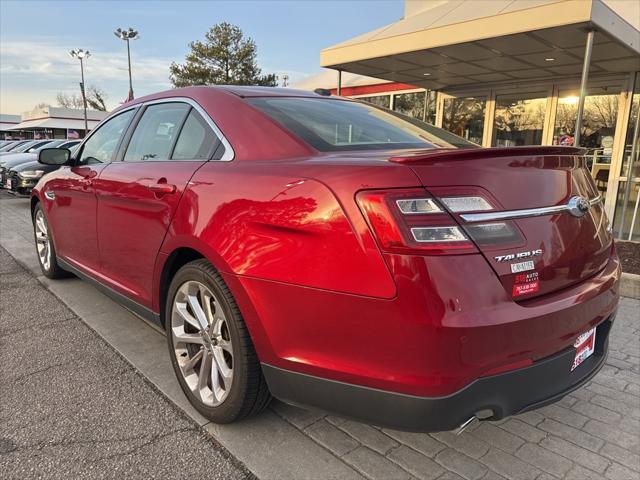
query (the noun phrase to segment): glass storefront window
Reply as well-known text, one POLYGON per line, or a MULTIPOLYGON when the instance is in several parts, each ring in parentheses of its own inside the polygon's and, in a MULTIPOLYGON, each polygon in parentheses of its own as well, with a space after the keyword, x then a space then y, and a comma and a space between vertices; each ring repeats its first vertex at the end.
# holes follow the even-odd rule
POLYGON ((640 241, 640 139, 636 140, 637 144, 634 158, 629 171, 629 163, 631 159, 636 124, 639 120, 640 104, 640 71, 635 76, 635 84, 631 108, 625 140, 622 164, 620 174, 623 180, 619 182, 614 220, 613 224, 616 237, 626 240, 640 241), (630 177, 630 185, 627 198, 627 178, 630 177))
MULTIPOLYGON (((590 88, 585 100, 580 146, 587 148, 586 161, 599 191, 604 195, 606 191, 610 172, 610 168, 618 110, 620 88, 606 87, 597 88, 590 88)), ((577 91, 568 92, 560 92, 557 106, 553 144, 570 146, 574 145, 575 127, 579 99, 577 91)))
MULTIPOLYGON (((589 93, 585 99, 583 122, 580 145, 588 149, 594 163, 610 163, 614 135, 618 111, 619 89, 603 87, 596 89, 590 89, 589 93)), ((558 145, 573 145, 574 141, 577 112, 579 98, 577 92, 561 92, 557 108, 553 144, 558 145)))
POLYGON ((390 106, 390 95, 380 95, 376 96, 369 96, 356 98, 356 100, 364 101, 375 105, 387 108, 391 107, 390 106))
POLYGON ((435 123, 436 91, 423 91, 421 92, 415 92, 395 94, 394 96, 393 109, 401 113, 427 122, 431 124, 435 123))
POLYGON ((468 140, 481 145, 483 138, 486 99, 483 97, 467 97, 463 98, 447 98, 444 100, 443 119, 443 128, 468 140))
POLYGON ((505 147, 528 145, 541 145, 544 125, 547 100, 544 92, 542 93, 528 94, 500 95, 496 96, 496 102, 492 146, 505 147))

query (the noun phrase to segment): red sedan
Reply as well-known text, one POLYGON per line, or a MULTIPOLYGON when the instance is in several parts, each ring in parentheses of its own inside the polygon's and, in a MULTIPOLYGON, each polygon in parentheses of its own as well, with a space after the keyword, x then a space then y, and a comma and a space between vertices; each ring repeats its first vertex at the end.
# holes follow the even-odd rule
POLYGON ((45 275, 56 279, 70 272, 92 281, 135 313, 166 328, 172 365, 186 396, 201 413, 215 422, 230 422, 260 412, 273 397, 381 425, 416 431, 449 430, 476 418, 494 420, 551 403, 590 380, 604 364, 608 336, 618 304, 619 263, 601 200, 586 168, 581 149, 568 147, 481 148, 436 127, 369 104, 288 89, 241 87, 195 87, 159 93, 124 105, 92 131, 72 157, 68 150, 43 150, 40 162, 64 165, 38 182, 31 199, 38 257, 45 275))

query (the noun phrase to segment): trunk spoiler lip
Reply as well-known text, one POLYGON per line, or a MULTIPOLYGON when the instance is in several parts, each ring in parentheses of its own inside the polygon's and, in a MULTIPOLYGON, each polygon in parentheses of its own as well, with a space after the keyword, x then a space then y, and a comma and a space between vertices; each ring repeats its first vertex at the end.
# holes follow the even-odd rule
POLYGON ((436 149, 428 151, 423 150, 419 151, 409 152, 404 155, 399 155, 391 156, 388 160, 391 162, 410 165, 423 164, 445 160, 471 160, 487 158, 509 157, 532 156, 555 156, 559 155, 566 156, 581 156, 588 152, 586 148, 579 147, 559 146, 521 146, 519 147, 501 147, 458 149, 448 148, 436 149))

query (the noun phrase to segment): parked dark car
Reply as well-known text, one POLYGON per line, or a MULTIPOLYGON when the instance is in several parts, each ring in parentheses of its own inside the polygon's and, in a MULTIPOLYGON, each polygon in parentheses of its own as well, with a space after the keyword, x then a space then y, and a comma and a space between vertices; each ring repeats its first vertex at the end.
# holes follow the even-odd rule
POLYGON ((8 155, 4 157, 0 157, 0 188, 11 189, 10 185, 8 181, 8 177, 9 171, 13 168, 26 163, 37 161, 37 156, 39 151, 44 148, 71 148, 81 142, 78 140, 54 140, 37 147, 29 149, 29 153, 23 153, 12 155, 8 155))
POLYGON ((10 169, 23 163, 31 162, 37 160, 37 156, 40 149, 46 146, 56 146, 60 144, 50 141, 33 149, 27 144, 24 145, 30 153, 25 152, 15 153, 12 151, 10 155, 5 155, 0 157, 0 188, 6 189, 10 188, 7 176, 10 169))
MULTIPOLYGON (((18 195, 28 195, 42 176, 56 170, 61 167, 57 165, 46 165, 39 163, 37 159, 25 162, 14 166, 6 171, 6 173, 2 173, 3 188, 9 189, 11 193, 18 195)), ((68 148, 73 152, 80 140, 61 143, 57 148, 68 148)), ((3 169, 0 166, 0 171, 3 169)))
POLYGON ((585 165, 584 149, 569 147, 482 148, 432 125, 365 103, 290 89, 228 86, 177 89, 129 101, 96 127, 73 155, 66 149, 42 149, 40 163, 64 166, 42 178, 32 192, 31 205, 36 251, 44 276, 57 279, 70 271, 92 282, 135 313, 165 328, 171 362, 185 395, 203 416, 224 424, 262 411, 272 395, 292 404, 308 406, 379 425, 415 431, 450 430, 476 419, 495 420, 553 403, 590 380, 604 365, 619 298, 620 265, 602 200, 585 165))

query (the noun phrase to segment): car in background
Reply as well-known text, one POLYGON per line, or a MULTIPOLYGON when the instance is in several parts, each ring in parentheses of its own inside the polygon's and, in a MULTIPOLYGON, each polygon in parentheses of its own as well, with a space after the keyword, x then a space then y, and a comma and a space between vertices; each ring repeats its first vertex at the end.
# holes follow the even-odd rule
POLYGON ((14 149, 25 143, 29 142, 29 140, 12 140, 7 143, 1 147, 0 148, 0 154, 5 152, 9 152, 14 149))
MULTIPOLYGON (((43 165, 36 160, 30 160, 7 169, 6 173, 2 171, 2 167, 0 167, 1 184, 2 188, 8 189, 12 193, 18 195, 28 195, 42 176, 56 170, 61 166, 51 165, 43 165)), ((73 153, 80 140, 63 142, 55 148, 67 148, 73 153)), ((47 145, 45 148, 52 148, 47 145)))
POLYGON ((5 156, 20 153, 29 153, 33 152, 40 147, 50 143, 54 140, 45 139, 47 140, 39 140, 29 141, 9 151, 5 152, 0 152, 0 156, 5 156))
POLYGON ((227 423, 261 412, 273 397, 390 428, 418 431, 464 430, 474 419, 497 420, 554 402, 586 383, 603 367, 619 299, 620 266, 602 199, 586 167, 583 148, 547 146, 483 148, 439 128, 374 105, 286 88, 224 86, 175 89, 125 103, 91 132, 73 155, 66 149, 42 149, 38 161, 63 167, 41 178, 30 196, 35 248, 43 274, 53 280, 71 272, 94 283, 133 312, 165 328, 171 363, 184 394, 202 415, 217 423, 227 423))
POLYGON ((26 150, 30 153, 22 153, 0 157, 0 188, 10 188, 7 176, 10 169, 19 165, 37 160, 37 156, 39 151, 44 148, 68 148, 78 144, 81 140, 52 140, 38 146, 33 146, 26 150))

